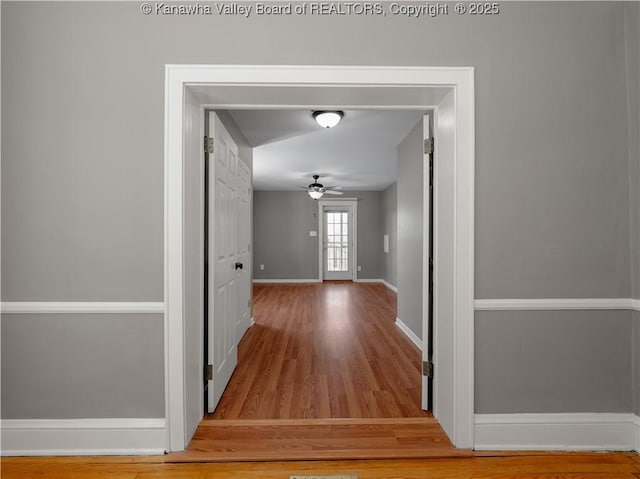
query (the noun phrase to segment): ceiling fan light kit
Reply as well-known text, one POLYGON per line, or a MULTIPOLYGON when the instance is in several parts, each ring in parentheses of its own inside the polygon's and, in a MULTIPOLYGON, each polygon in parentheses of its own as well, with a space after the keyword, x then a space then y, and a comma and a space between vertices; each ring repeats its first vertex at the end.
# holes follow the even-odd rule
POLYGON ((313 117, 320 126, 324 128, 331 128, 336 126, 340 122, 344 115, 344 111, 313 111, 313 117))
POLYGON ((315 174, 317 175, 313 175, 314 182, 306 187, 301 187, 306 189, 308 194, 312 199, 316 200, 322 197, 325 193, 337 195, 342 195, 342 192, 333 190, 336 187, 326 187, 322 184, 318 183, 319 175, 315 174))

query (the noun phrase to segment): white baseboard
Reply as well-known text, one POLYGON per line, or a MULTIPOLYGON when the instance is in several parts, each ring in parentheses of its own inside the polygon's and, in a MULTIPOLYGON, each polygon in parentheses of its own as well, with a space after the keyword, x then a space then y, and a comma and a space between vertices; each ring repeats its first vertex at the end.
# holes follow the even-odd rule
POLYGON ((388 288, 397 293, 398 292, 398 288, 390 283, 383 279, 380 281, 388 288))
POLYGON ((369 283, 381 283, 385 285, 388 288, 397 293, 398 292, 398 288, 390 283, 383 279, 357 279, 356 282, 369 283))
POLYGON ((624 413, 562 413, 558 414, 475 414, 474 450, 587 450, 638 451, 640 444, 640 418, 632 414, 624 413))
POLYGON ((2 445, 1 456, 55 456, 78 455, 164 455, 167 436, 165 418, 129 418, 115 419, 109 418, 99 419, 64 419, 46 420, 42 419, 24 420, 4 420, 0 421, 2 445))
POLYGON ((419 350, 422 350, 422 340, 403 322, 397 317, 395 323, 402 332, 417 346, 419 350))
POLYGON ((268 283, 319 283, 322 281, 317 278, 313 279, 253 279, 253 283, 258 284, 263 283, 267 284, 268 283))

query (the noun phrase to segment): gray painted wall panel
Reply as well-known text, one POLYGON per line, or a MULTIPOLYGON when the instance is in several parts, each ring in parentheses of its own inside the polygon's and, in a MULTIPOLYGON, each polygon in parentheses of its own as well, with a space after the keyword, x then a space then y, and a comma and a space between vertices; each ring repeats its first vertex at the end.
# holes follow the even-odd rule
POLYGON ((210 17, 142 16, 133 3, 2 2, 3 116, 13 121, 3 123, 3 257, 4 299, 162 299, 162 197, 164 64, 168 63, 327 64, 471 65, 476 68, 477 177, 476 182, 476 289, 479 298, 520 297, 613 297, 629 295, 627 129, 623 6, 615 2, 504 3, 499 17, 441 16, 428 26, 399 16, 330 18, 317 16, 210 17), (329 27, 358 32, 357 37, 344 38, 319 35, 329 27), (40 151, 30 147, 34 130, 39 132, 41 144, 50 145, 44 162, 40 151), (225 49, 209 48, 219 40, 225 40, 225 49), (439 48, 423 49, 422 45, 438 43, 439 48), (250 41, 268 36, 271 42, 250 41), (247 41, 226 42, 231 36, 247 41))
POLYGON ((357 275, 359 279, 378 279, 382 278, 383 247, 383 237, 382 226, 383 222, 382 207, 382 193, 379 191, 357 191, 353 192, 345 192, 343 197, 358 198, 358 263, 362 269, 357 275))
POLYGON ((549 413, 572 412, 632 412, 633 402, 630 392, 632 383, 630 336, 632 331, 631 312, 625 311, 477 311, 476 319, 475 358, 476 362, 475 381, 476 388, 475 409, 477 413, 549 413))
POLYGON ((398 242, 397 233, 397 182, 395 182, 382 192, 382 209, 384 217, 383 224, 383 234, 389 234, 389 252, 384 255, 382 266, 382 278, 392 285, 397 286, 397 273, 398 269, 397 258, 397 246, 398 242))
MULTIPOLYGON (((318 237, 311 237, 308 232, 313 231, 319 232, 318 213, 318 203, 310 198, 305 192, 271 191, 255 191, 254 199, 254 279, 318 279, 318 237), (264 264, 266 269, 260 270, 260 264, 264 264)), ((358 198, 358 261, 362 268, 357 277, 364 279, 381 279, 382 232, 381 203, 381 193, 361 191, 353 192, 344 191, 343 198, 358 198)))
POLYGON ((318 237, 310 237, 309 231, 318 231, 318 222, 317 218, 318 206, 304 191, 294 192, 255 191, 253 199, 253 236, 254 256, 253 279, 318 279, 318 237), (262 263, 266 269, 259 270, 262 263))
POLYGON ((423 127, 421 119, 398 147, 397 213, 398 257, 398 318, 406 324, 418 337, 422 337, 422 301, 423 287, 422 283, 423 213, 423 127))
POLYGON ((165 414, 163 367, 164 359, 163 317, 159 314, 2 314, 2 369, 2 419, 75 418, 162 418, 165 414))

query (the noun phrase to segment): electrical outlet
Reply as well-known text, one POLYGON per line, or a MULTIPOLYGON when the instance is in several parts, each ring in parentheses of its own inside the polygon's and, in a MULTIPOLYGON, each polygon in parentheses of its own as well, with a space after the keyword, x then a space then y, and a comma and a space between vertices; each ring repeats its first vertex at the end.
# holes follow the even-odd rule
POLYGON ((357 267, 357 271, 361 271, 362 269, 362 268, 359 264, 357 267))
POLYGON ((265 269, 264 264, 260 264, 259 268, 261 269, 259 270, 263 270, 265 269))

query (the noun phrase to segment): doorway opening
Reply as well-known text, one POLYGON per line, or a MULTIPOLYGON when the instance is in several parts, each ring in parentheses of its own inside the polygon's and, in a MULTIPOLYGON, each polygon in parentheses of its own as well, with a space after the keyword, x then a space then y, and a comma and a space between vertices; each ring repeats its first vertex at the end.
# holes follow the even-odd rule
MULTIPOLYGON (((206 410, 212 418, 239 419, 342 418, 423 417, 432 404, 430 397, 419 397, 430 389, 422 387, 422 345, 431 343, 423 326, 410 320, 419 316, 424 294, 433 294, 433 288, 423 284, 422 253, 431 242, 432 231, 423 239, 423 224, 429 224, 430 198, 423 198, 422 186, 429 175, 429 152, 424 151, 424 142, 428 137, 430 116, 420 111, 346 110, 342 124, 329 134, 311 122, 311 114, 304 110, 253 110, 230 111, 223 118, 241 146, 251 147, 256 185, 253 255, 254 273, 261 282, 277 283, 266 287, 260 285, 253 301, 255 325, 240 342, 247 328, 238 329, 235 346, 218 344, 226 316, 209 318, 212 334, 205 358, 215 375, 204 383, 219 391, 229 385, 223 397, 208 398, 206 410), (319 168, 335 187, 333 197, 314 200, 300 184, 310 168, 319 168), (324 391, 324 408, 290 407, 288 398, 306 396, 308 388, 324 391), (319 281, 353 281, 359 284, 332 283, 319 286, 291 286, 306 269, 303 279, 319 274, 319 281), (233 355, 234 376, 223 374, 216 348, 233 355), (318 258, 317 273, 311 274, 313 262, 303 264, 317 243, 318 258), (311 151, 316 156, 303 160, 300 153, 311 151), (383 235, 390 239, 391 247, 383 248, 383 235), (358 220, 359 204, 363 211, 362 225, 358 220), (397 299, 399 281, 406 283, 397 299), (399 262, 398 249, 407 251, 399 262), (365 252, 359 263, 358 246, 365 252), (265 405, 256 406, 258 396, 265 405), (306 295, 304 303, 296 297, 306 295), (343 361, 344 356, 358 359, 343 361)), ((208 176, 213 191, 226 191, 228 182, 214 172, 208 176)), ((207 141, 216 143, 209 158, 221 155, 228 140, 217 142, 213 128, 207 141)), ((240 225, 247 220, 238 215, 238 236, 231 235, 227 242, 237 240, 238 257, 247 240, 241 240, 240 225)), ((212 226, 216 217, 225 218, 225 210, 211 199, 212 226)), ((227 175, 228 160, 212 164, 227 175)), ((233 205, 242 190, 234 187, 229 195, 233 205)), ((212 286, 206 297, 214 297, 218 286, 212 286)), ((242 284, 229 291, 242 294, 242 284)), ((222 219, 220 230, 229 232, 222 219)), ((222 263, 216 266, 233 271, 222 263)), ((237 258, 223 260, 235 264, 237 258)), ((216 250, 215 237, 210 250, 216 250)))
POLYGON ((439 142, 435 155, 444 159, 436 172, 436 235, 434 249, 434 275, 437 284, 441 284, 434 302, 435 368, 435 391, 434 412, 453 443, 459 447, 472 446, 473 419, 473 70, 468 68, 342 67, 292 67, 168 66, 166 96, 166 212, 167 244, 165 260, 166 295, 165 300, 166 350, 167 450, 183 450, 200 418, 202 395, 188 385, 201 383, 202 369, 196 368, 202 357, 201 352, 185 350, 184 338, 197 333, 193 320, 199 317, 185 308, 185 298, 193 293, 188 284, 191 272, 189 258, 203 253, 183 239, 190 233, 184 222, 195 202, 190 202, 190 164, 199 164, 203 129, 199 124, 203 109, 262 108, 278 105, 319 108, 345 104, 346 97, 351 105, 375 107, 437 109, 435 125, 439 142), (439 274, 447 274, 447 279, 443 284, 439 279, 439 274), (439 317, 448 317, 447 322, 439 323, 439 317))

